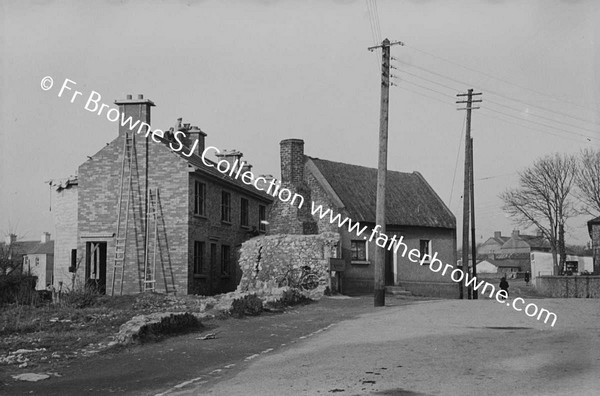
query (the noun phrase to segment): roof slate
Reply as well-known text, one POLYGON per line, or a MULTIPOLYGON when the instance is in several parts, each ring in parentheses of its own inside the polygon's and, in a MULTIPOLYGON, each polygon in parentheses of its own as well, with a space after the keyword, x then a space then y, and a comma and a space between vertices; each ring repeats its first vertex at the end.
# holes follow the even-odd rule
MULTIPOLYGON (((418 172, 407 173, 388 170, 386 185, 386 225, 434 227, 454 229, 456 225, 456 218, 435 192, 418 172)), ((311 160, 329 183, 343 203, 353 221, 374 223, 376 219, 376 203, 377 169, 361 166, 336 162, 305 156, 307 160, 311 160)))

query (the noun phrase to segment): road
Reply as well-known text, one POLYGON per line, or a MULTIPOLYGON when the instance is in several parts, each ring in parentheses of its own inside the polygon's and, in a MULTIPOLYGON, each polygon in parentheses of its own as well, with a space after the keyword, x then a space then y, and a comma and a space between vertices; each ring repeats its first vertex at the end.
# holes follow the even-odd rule
POLYGON ((596 395, 600 386, 600 307, 598 300, 578 299, 550 299, 528 300, 558 314, 558 320, 554 328, 501 304, 488 300, 467 301, 453 300, 420 301, 388 298, 386 307, 374 308, 372 297, 347 299, 325 299, 318 303, 292 309, 284 314, 272 314, 240 320, 213 321, 205 331, 176 337, 159 342, 82 360, 57 370, 61 376, 34 383, 6 381, 0 392, 11 395, 26 394, 63 395, 97 394, 166 395, 308 395, 329 394, 352 395, 374 394, 387 395, 565 395, 596 395), (208 332, 218 333, 215 340, 197 340, 199 336, 208 332))
POLYGON ((398 395, 600 395, 600 307, 598 300, 578 299, 542 299, 529 301, 558 314, 558 321, 554 328, 491 300, 464 301, 456 300, 422 302, 407 306, 386 307, 340 323, 293 346, 262 356, 238 373, 223 372, 222 378, 173 390, 171 395, 315 395, 322 394, 361 395, 365 394, 398 395))

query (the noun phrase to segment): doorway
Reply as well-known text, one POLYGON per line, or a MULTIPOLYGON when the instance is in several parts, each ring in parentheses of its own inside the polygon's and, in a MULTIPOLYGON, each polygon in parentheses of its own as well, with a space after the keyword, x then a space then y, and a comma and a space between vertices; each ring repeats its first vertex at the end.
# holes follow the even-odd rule
POLYGON ((107 246, 107 242, 86 242, 86 255, 85 278, 85 285, 86 289, 94 290, 100 294, 106 294, 106 272, 107 246))
POLYGON ((395 284, 394 273, 394 262, 393 251, 386 249, 385 258, 385 285, 388 286, 392 286, 395 284))

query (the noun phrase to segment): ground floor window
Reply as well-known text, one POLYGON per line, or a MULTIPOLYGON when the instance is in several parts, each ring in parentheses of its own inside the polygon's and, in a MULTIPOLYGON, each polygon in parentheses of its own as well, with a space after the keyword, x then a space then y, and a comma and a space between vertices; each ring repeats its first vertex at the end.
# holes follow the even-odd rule
POLYGON ((366 241, 362 240, 352 240, 351 243, 351 258, 352 260, 361 261, 365 261, 367 260, 367 256, 366 241))

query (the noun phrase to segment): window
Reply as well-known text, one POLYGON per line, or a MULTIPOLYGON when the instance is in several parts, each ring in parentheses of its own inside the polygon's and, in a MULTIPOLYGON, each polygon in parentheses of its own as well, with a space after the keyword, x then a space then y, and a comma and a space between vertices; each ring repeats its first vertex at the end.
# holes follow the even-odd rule
POLYGON ((360 261, 367 261, 366 241, 355 240, 351 240, 351 260, 360 261))
POLYGON ((225 222, 231 222, 231 194, 227 192, 223 191, 222 192, 221 213, 221 220, 225 222))
POLYGON ((225 245, 221 245, 221 272, 223 276, 229 276, 231 273, 231 253, 230 246, 225 245))
POLYGON ((206 185, 198 181, 195 182, 194 201, 194 214, 204 216, 206 215, 205 207, 206 197, 206 185))
POLYGON ((194 274, 204 274, 208 271, 206 271, 204 256, 205 246, 204 242, 196 241, 194 242, 193 271, 194 274))
POLYGON ((423 259, 427 254, 428 258, 425 262, 427 262, 431 261, 431 241, 429 240, 420 240, 420 250, 419 248, 420 254, 420 258, 423 259))
POLYGON ((259 228, 258 226, 259 231, 264 232, 266 232, 266 224, 264 224, 264 221, 266 221, 266 207, 263 205, 259 205, 259 228))
POLYGON ((246 198, 241 198, 241 205, 240 210, 241 214, 241 218, 240 220, 241 226, 249 226, 249 215, 248 211, 249 207, 249 202, 246 198))

